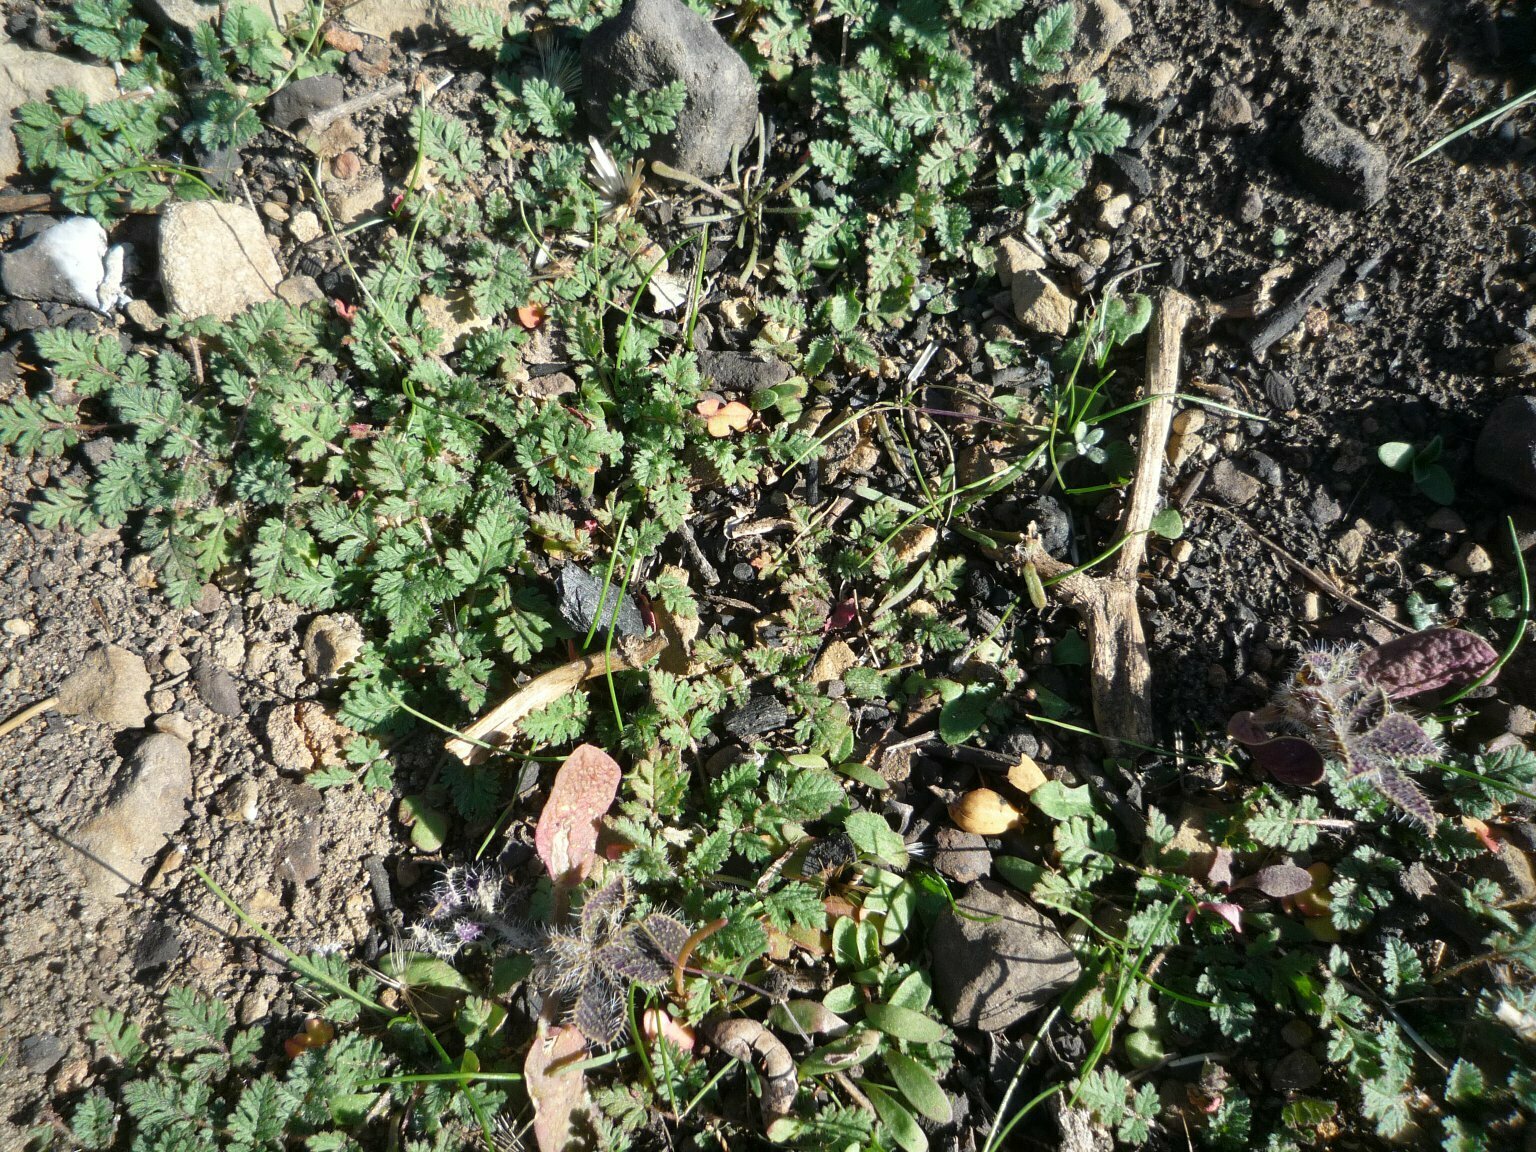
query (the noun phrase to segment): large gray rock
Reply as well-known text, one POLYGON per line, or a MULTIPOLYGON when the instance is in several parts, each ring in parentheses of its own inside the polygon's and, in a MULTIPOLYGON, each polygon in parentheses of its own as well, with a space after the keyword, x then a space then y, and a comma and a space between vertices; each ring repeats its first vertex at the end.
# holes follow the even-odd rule
POLYGON ((1013 892, 990 880, 982 880, 968 887, 953 907, 945 910, 936 921, 930 940, 931 950, 943 961, 933 966, 936 1000, 953 1026, 995 1031, 1003 1030, 1047 1003, 1075 981, 1081 968, 1070 947, 1047 919, 1013 892))
POLYGON ((758 90, 745 61, 731 48, 708 21, 678 0, 628 0, 618 15, 595 28, 582 45, 582 71, 588 116, 596 125, 604 125, 613 95, 651 91, 678 80, 686 86, 687 98, 674 130, 652 144, 651 155, 701 178, 712 178, 726 169, 733 148, 745 148, 757 124, 758 90))
POLYGON ((1339 207, 1354 210, 1368 209, 1383 197, 1387 189, 1390 161, 1385 151, 1357 130, 1345 124, 1321 103, 1312 103, 1287 136, 1281 154, 1299 180, 1313 191, 1339 207))
POLYGON ((1536 499, 1536 395, 1516 395, 1506 399, 1493 410, 1482 429, 1474 451, 1475 466, 1480 474, 1528 498, 1536 499))
POLYGON ((286 130, 320 112, 334 107, 343 101, 345 94, 343 83, 339 76, 324 74, 300 79, 292 82, 274 94, 268 105, 267 113, 270 124, 286 130))
POLYGON ((225 320, 255 304, 275 299, 275 288, 284 279, 257 213, 243 205, 205 201, 174 203, 162 212, 160 228, 161 281, 170 310, 188 317, 212 315, 225 320))
POLYGON ((99 898, 120 894, 131 884, 142 884, 149 862, 186 819, 186 803, 192 792, 191 760, 187 745, 173 735, 157 732, 147 737, 136 749, 130 761, 128 781, 117 797, 82 829, 79 842, 89 855, 84 866, 88 891, 99 898))
POLYGON ((441 0, 361 0, 345 8, 343 19, 346 24, 355 30, 383 39, 390 39, 406 32, 415 34, 436 31, 444 22, 451 5, 441 0))
POLYGON ((0 182, 8 181, 20 171, 20 153, 12 128, 16 111, 22 104, 43 99, 54 89, 68 87, 84 92, 92 102, 103 102, 117 96, 116 75, 110 67, 79 63, 59 55, 29 50, 6 37, 0 37, 0 182))

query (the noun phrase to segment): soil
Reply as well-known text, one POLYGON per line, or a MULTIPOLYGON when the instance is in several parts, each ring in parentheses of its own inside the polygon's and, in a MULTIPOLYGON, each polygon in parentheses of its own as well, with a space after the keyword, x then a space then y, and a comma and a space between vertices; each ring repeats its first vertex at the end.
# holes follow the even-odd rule
MULTIPOLYGON (((1152 185, 1117 229, 1101 227, 1095 197, 1083 197, 1060 238, 1065 252, 1103 235, 1112 252, 1098 281, 1130 268, 1122 291, 1175 286, 1200 299, 1231 300, 1285 263, 1278 300, 1337 255, 1347 263, 1341 283, 1261 360, 1245 350, 1252 321, 1224 320, 1188 334, 1182 388, 1252 415, 1208 415, 1187 462, 1165 475, 1166 498, 1186 516, 1184 541, 1152 545, 1142 595, 1163 744, 1222 729, 1233 710, 1260 705, 1298 648, 1321 639, 1386 639, 1384 626, 1329 598, 1276 558, 1276 544, 1379 612, 1401 619, 1410 592, 1432 601, 1447 624, 1513 585, 1501 525, 1516 508, 1473 470, 1473 445, 1485 414, 1522 382, 1492 375, 1493 352, 1536 327, 1530 278, 1536 273, 1536 118, 1530 107, 1414 166, 1405 162, 1440 136, 1529 86, 1529 27, 1489 0, 1407 0, 1394 6, 1311 0, 1154 0, 1131 6, 1136 28, 1109 63, 1133 73, 1170 60, 1178 71, 1160 103, 1124 105, 1138 124, 1157 123, 1138 152, 1152 185), (1333 208, 1299 184, 1280 157, 1280 139, 1314 96, 1373 138, 1395 161, 1387 197, 1366 212, 1333 208), (1381 442, 1438 437, 1459 490, 1451 517, 1375 461, 1381 442), (1210 124, 1213 93, 1231 83, 1251 101, 1254 123, 1229 131, 1210 124), (1473 541, 1500 559, 1488 574, 1453 573, 1453 559, 1473 541), (1258 494, 1233 506, 1218 464, 1258 478, 1258 494)), ((186 822, 137 891, 105 903, 86 896, 74 835, 107 801, 140 732, 115 733, 85 720, 47 716, 0 743, 0 1037, 0 1124, 30 1125, 92 1075, 84 1025, 99 1006, 147 1019, 168 988, 188 983, 235 1003, 242 1024, 301 1016, 282 971, 195 875, 203 867, 271 931, 292 945, 336 945, 362 961, 373 959, 432 872, 392 819, 390 799, 353 786, 319 791, 276 762, 265 732, 272 709, 327 693, 303 669, 299 612, 237 589, 210 589, 196 610, 171 610, 144 564, 115 532, 83 538, 28 527, 24 516, 48 477, 8 456, 0 458, 0 716, 48 694, 89 644, 114 642, 143 656, 154 680, 154 715, 180 715, 191 728, 195 787, 186 822), (240 697, 236 715, 216 714, 183 669, 204 659, 230 672, 240 697), (255 784, 253 819, 241 802, 255 784)), ((930 338, 953 354, 955 371, 985 379, 986 285, 951 322, 893 337, 884 352, 905 366, 930 338)), ((255 199, 300 186, 297 145, 269 132, 244 156, 255 199)), ((361 117, 364 135, 408 153, 401 132, 409 97, 361 117)), ((1079 539, 1100 537, 1119 511, 1114 499, 1073 507, 1079 539)), ((341 262, 282 239, 283 268, 327 277, 341 262)), ((0 397, 20 386, 30 336, 6 333, 0 397)), ((1503 703, 1530 703, 1536 661, 1520 656, 1504 673, 1503 703)), ((973 556, 983 574, 968 591, 1023 596, 1016 578, 973 556)), ((1193 775, 1149 781, 1155 799, 1222 783, 1193 775)), ((713 556, 733 596, 732 570, 751 556, 722 544, 713 556)), ((1082 701, 1083 684, 1049 668, 1041 682, 1082 701)), ((410 81, 420 50, 394 52, 391 77, 410 81)), ((1126 190, 1123 172, 1108 164, 1094 171, 1110 194, 1126 190)), ((432 51, 432 67, 475 68, 455 51, 432 51)), ((69 309, 44 308, 48 323, 94 323, 69 309)), ((425 740, 402 773, 425 772, 431 756, 425 740)), ((1000 60, 1019 37, 1012 23, 996 33, 1000 60)), ((1119 368, 1135 379, 1142 345, 1119 368)), ((474 83, 449 90, 471 104, 474 83)), ((0 220, 8 238, 22 221, 0 220)))

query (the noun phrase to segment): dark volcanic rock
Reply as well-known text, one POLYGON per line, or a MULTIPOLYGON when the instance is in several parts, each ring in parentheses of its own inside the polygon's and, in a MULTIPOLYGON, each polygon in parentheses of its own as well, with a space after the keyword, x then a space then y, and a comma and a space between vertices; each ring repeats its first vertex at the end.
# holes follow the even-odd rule
POLYGON ((1536 395, 1511 396, 1496 407, 1487 419, 1475 447, 1474 459, 1477 470, 1481 475, 1529 498, 1536 498, 1536 395))
POLYGON ((606 124, 612 96, 648 93, 678 80, 684 84, 688 96, 673 131, 655 142, 651 155, 699 177, 710 178, 725 170, 733 148, 745 147, 757 124, 758 90, 747 65, 706 19, 678 0, 628 0, 618 15, 596 27, 582 44, 582 71, 588 116, 594 124, 606 124))

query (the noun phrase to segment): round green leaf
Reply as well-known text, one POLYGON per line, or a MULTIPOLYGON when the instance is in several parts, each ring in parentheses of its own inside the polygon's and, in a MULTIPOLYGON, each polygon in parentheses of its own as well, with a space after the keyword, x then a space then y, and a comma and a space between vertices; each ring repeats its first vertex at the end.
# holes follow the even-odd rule
POLYGON ((1150 530, 1159 537, 1169 540, 1177 540, 1183 535, 1184 525, 1182 516, 1178 510, 1173 508, 1163 508, 1153 515, 1149 523, 1150 530))

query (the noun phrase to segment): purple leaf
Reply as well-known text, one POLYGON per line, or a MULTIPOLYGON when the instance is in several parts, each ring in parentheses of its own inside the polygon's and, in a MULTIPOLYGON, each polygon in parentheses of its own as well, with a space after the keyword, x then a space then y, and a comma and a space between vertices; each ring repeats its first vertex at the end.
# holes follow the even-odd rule
POLYGON ((1230 736, 1249 747, 1250 753, 1256 764, 1279 782, 1295 786, 1314 786, 1324 779, 1325 762, 1322 753, 1307 740, 1299 737, 1271 737, 1258 722, 1254 712, 1244 711, 1235 714, 1229 722, 1228 731, 1230 736))
POLYGON ((1281 898, 1296 895, 1309 890, 1313 885, 1313 877, 1305 869, 1293 864, 1280 864, 1267 867, 1237 883, 1234 887, 1252 887, 1273 898, 1281 898))
POLYGON ((1473 682, 1494 666, 1499 655, 1485 640, 1471 632, 1452 628, 1432 628, 1398 638, 1361 655, 1356 668, 1362 678, 1383 688, 1392 699, 1400 699, 1451 686, 1460 686, 1473 682))
POLYGON ((1439 752, 1435 742, 1412 717, 1402 713, 1391 713, 1372 729, 1350 738, 1350 752, 1363 773, 1388 763, 1434 756, 1439 752))
POLYGON ((1436 826, 1436 816, 1428 799, 1415 783, 1395 770, 1388 768, 1380 771, 1372 781, 1378 791, 1421 826, 1429 835, 1433 836, 1436 826))

